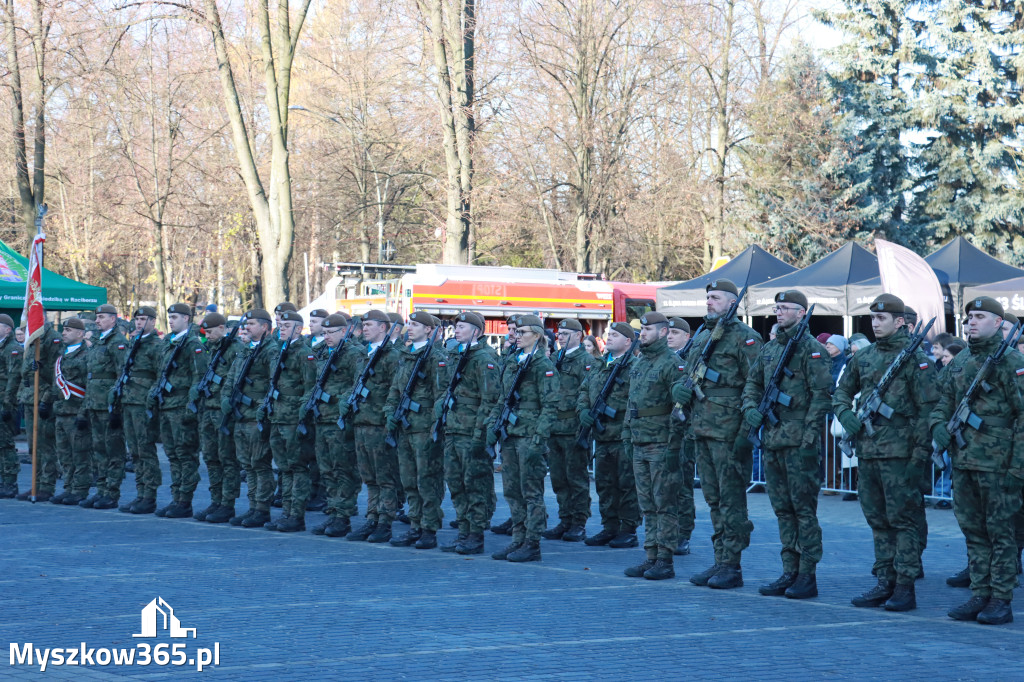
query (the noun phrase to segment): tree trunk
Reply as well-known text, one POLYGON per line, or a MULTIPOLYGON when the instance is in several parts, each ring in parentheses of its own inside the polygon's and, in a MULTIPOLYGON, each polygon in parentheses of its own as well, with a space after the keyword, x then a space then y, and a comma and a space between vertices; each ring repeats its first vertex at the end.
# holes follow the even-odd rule
POLYGON ((722 244, 725 231, 726 199, 726 179, 729 144, 730 126, 729 122, 730 52, 734 28, 734 18, 735 0, 726 0, 726 21, 721 58, 716 113, 716 152, 715 169, 716 197, 714 218, 708 223, 711 229, 709 234, 706 226, 706 240, 704 258, 705 271, 709 271, 715 260, 722 255, 722 244))
POLYGON ((15 156, 15 174, 19 197, 18 215, 27 237, 27 244, 31 243, 36 231, 34 223, 36 211, 35 197, 32 187, 32 180, 29 173, 24 116, 24 96, 22 88, 15 21, 15 8, 13 0, 5 0, 5 7, 3 15, 3 23, 12 98, 12 127, 15 156))

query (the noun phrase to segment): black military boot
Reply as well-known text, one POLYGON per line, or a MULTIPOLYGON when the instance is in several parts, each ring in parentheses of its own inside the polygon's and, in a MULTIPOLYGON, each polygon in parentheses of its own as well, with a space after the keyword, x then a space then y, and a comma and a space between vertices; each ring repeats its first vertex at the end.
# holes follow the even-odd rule
POLYGON ((83 508, 92 508, 96 500, 100 497, 98 493, 88 496, 84 499, 79 502, 78 505, 83 508))
POLYGON ((584 540, 584 544, 588 546, 603 546, 607 544, 618 535, 617 530, 613 530, 606 528, 593 536, 588 537, 584 540))
POLYGON ((970 576, 969 567, 965 567, 964 569, 950 576, 946 580, 946 584, 955 588, 970 588, 970 576))
POLYGON ((341 516, 333 518, 324 530, 324 535, 328 537, 347 537, 351 530, 351 523, 348 517, 341 516))
POLYGON ((541 533, 542 538, 550 540, 557 540, 562 539, 564 535, 569 529, 569 525, 563 521, 560 521, 556 526, 541 533))
POLYGON ((791 599, 806 599, 818 596, 815 573, 800 573, 792 586, 785 590, 784 597, 791 599))
POLYGON ((62 492, 51 497, 50 502, 53 504, 58 505, 63 504, 63 501, 70 493, 66 490, 62 492))
POLYGON ((406 511, 404 507, 397 512, 395 520, 401 523, 408 525, 410 524, 410 520, 406 511))
POLYGON ((911 583, 909 584, 897 584, 892 595, 884 604, 885 611, 902 612, 916 609, 916 604, 915 585, 911 583))
POLYGON ((261 528, 272 519, 269 510, 260 510, 256 509, 249 517, 242 520, 241 525, 244 528, 261 528))
POLYGON ((656 563, 656 557, 647 557, 644 562, 638 565, 629 567, 624 570, 624 574, 628 577, 637 577, 635 578, 643 577, 647 571, 654 567, 656 563))
POLYGON ((422 530, 417 528, 418 529, 411 529, 407 532, 390 540, 390 545, 397 547, 408 547, 414 545, 422 536, 422 530))
POLYGON ((523 545, 523 542, 515 541, 504 548, 492 554, 492 559, 499 560, 508 560, 509 555, 520 549, 523 545))
POLYGON ((240 515, 234 516, 229 520, 230 525, 235 526, 241 526, 243 521, 255 514, 256 512, 255 508, 251 508, 245 513, 240 515))
POLYGON ((15 499, 19 501, 29 501, 31 497, 31 488, 15 496, 15 499))
POLYGON ((678 543, 676 547, 673 551, 674 556, 684 556, 690 554, 690 541, 687 537, 687 539, 681 539, 678 543))
POLYGON ((77 495, 73 493, 70 493, 63 498, 61 504, 65 506, 78 506, 83 499, 82 497, 77 495))
MULTIPOLYGON (((513 524, 512 519, 510 518, 500 524, 491 526, 490 531, 495 534, 504 535, 511 535, 511 531, 513 524)), ((452 527, 459 527, 456 525, 452 527)))
POLYGON ((165 516, 167 518, 187 518, 193 516, 193 509, 190 500, 180 500, 169 507, 165 516))
POLYGON ((138 515, 147 514, 153 514, 156 510, 156 502, 155 498, 150 498, 148 499, 141 499, 136 503, 131 506, 130 513, 138 515))
POLYGON ((456 540, 449 544, 441 546, 441 551, 448 553, 455 553, 457 549, 458 545, 465 541, 468 536, 468 532, 464 533, 460 532, 457 537, 456 540))
POLYGON ((352 541, 365 541, 377 530, 377 522, 368 520, 362 527, 347 534, 346 539, 352 541))
POLYGON ((586 531, 584 525, 573 525, 563 534, 561 539, 566 542, 578 542, 586 540, 586 531))
POLYGON ((141 501, 142 498, 137 496, 137 497, 133 499, 118 507, 118 511, 126 513, 130 513, 131 507, 137 503, 141 501))
POLYGON ((197 512, 193 516, 193 518, 198 521, 206 521, 206 517, 218 509, 221 506, 217 503, 213 502, 206 508, 197 512))
POLYGON ((662 580, 676 577, 675 576, 672 558, 659 558, 651 568, 644 572, 643 577, 649 580, 662 580))
POLYGON ((272 519, 263 524, 263 528, 267 530, 273 531, 277 531, 279 522, 287 517, 287 513, 277 519, 272 519))
POLYGON ((289 533, 304 531, 306 530, 306 526, 304 516, 288 516, 278 520, 276 528, 278 532, 289 533))
POLYGON ((215 524, 226 523, 232 520, 235 516, 235 510, 233 505, 222 505, 206 516, 205 520, 206 522, 215 524))
POLYGON ((508 555, 508 561, 517 563, 524 562, 541 561, 541 550, 539 541, 531 541, 527 540, 521 547, 508 555))
POLYGON ((323 511, 327 506, 327 501, 320 490, 318 488, 317 494, 308 501, 306 505, 306 511, 317 512, 323 511))
POLYGON ((771 583, 759 587, 758 590, 761 595, 768 596, 781 596, 785 595, 787 589, 795 583, 799 573, 792 571, 785 571, 778 579, 771 583))
POLYGON ((717 573, 708 580, 707 586, 716 589, 731 589, 738 588, 743 586, 743 581, 741 567, 737 565, 726 564, 721 567, 717 573))
POLYGON ((1010 601, 996 598, 991 598, 983 610, 978 614, 976 619, 978 623, 984 624, 995 625, 1005 624, 1013 622, 1013 615, 1010 601))
POLYGON ((422 533, 420 537, 416 542, 414 546, 417 549, 432 549, 437 547, 436 531, 426 530, 422 530, 422 533))
POLYGON ((688 580, 693 584, 699 586, 707 586, 709 580, 720 571, 723 566, 717 563, 700 573, 694 575, 688 580))
POLYGON ((480 554, 484 553, 484 538, 482 533, 470 533, 464 541, 458 544, 455 550, 459 555, 467 555, 480 554))
POLYGON ((177 499, 168 504, 163 507, 159 508, 154 512, 157 517, 165 517, 172 506, 177 505, 177 499))
POLYGON ((319 525, 313 527, 310 532, 315 535, 324 535, 326 528, 330 525, 334 518, 329 517, 319 525))
POLYGON ((378 522, 377 527, 371 535, 367 537, 367 541, 371 543, 382 543, 390 541, 392 537, 392 521, 387 521, 385 522, 378 522))
POLYGON ((988 605, 990 598, 975 595, 965 603, 949 611, 948 616, 954 620, 963 621, 972 621, 976 620, 978 616, 988 605))
POLYGON ((92 505, 92 509, 103 510, 107 510, 114 509, 118 507, 117 501, 104 495, 99 495, 92 505))
POLYGON ((0 499, 11 499, 17 496, 18 492, 16 484, 6 483, 0 486, 0 499))
MULTIPOLYGON (((459 529, 460 525, 458 518, 451 520, 448 525, 449 528, 454 529, 459 529)), ((492 527, 492 532, 496 532, 492 527)))
POLYGON ((852 605, 856 607, 877 607, 883 605, 893 594, 895 587, 894 581, 880 578, 876 586, 870 590, 851 600, 852 605))
POLYGON ((608 543, 608 547, 615 548, 630 548, 637 547, 639 543, 634 529, 626 528, 620 529, 620 531, 617 536, 608 543))
POLYGON ((1022 554, 1024 554, 1024 548, 1018 548, 1017 565, 1017 574, 1020 575, 1024 572, 1024 567, 1022 567, 1022 554))

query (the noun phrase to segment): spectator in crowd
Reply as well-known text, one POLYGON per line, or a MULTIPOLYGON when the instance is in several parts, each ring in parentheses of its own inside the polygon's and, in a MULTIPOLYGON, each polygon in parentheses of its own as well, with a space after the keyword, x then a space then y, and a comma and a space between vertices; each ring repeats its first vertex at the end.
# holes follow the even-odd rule
POLYGON ((851 336, 849 340, 851 356, 858 351, 867 347, 872 344, 865 335, 857 333, 851 336))
POLYGON ((776 338, 778 330, 778 324, 776 323, 772 325, 772 326, 769 332, 769 340, 773 340, 776 338))
POLYGON ((831 335, 826 341, 824 345, 831 359, 831 374, 834 385, 837 382, 842 370, 845 366, 847 361, 846 354, 848 343, 844 336, 838 335, 831 335))
MULTIPOLYGON (((962 341, 947 334, 949 338, 944 340, 941 347, 941 352, 937 354, 936 362, 942 372, 942 368, 949 365, 957 354, 964 350, 965 346, 962 341)), ((944 498, 951 498, 951 471, 950 466, 951 462, 948 452, 943 451, 943 456, 946 466, 934 484, 933 489, 933 495, 944 498)), ((952 505, 948 499, 941 499, 934 505, 938 509, 951 509, 952 505)))
POLYGON ((816 336, 817 341, 823 345, 826 343, 831 336, 831 334, 824 332, 816 336))
POLYGON ((587 335, 583 342, 584 349, 592 356, 599 359, 602 358, 602 344, 594 335, 587 335))

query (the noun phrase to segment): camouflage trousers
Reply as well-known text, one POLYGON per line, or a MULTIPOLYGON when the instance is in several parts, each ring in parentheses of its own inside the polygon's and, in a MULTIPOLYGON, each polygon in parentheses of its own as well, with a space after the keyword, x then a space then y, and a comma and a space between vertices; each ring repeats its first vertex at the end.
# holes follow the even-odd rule
POLYGON ((233 437, 220 432, 219 427, 222 420, 222 414, 218 408, 200 407, 198 422, 198 430, 203 460, 207 468, 209 489, 212 503, 233 506, 240 493, 240 470, 233 437))
POLYGON ((270 449, 255 421, 242 421, 234 423, 233 430, 236 456, 242 469, 246 472, 247 495, 250 508, 261 511, 269 511, 276 486, 270 449))
POLYGON ((81 431, 76 428, 76 415, 58 415, 55 419, 55 445, 59 462, 63 472, 64 491, 76 497, 86 497, 93 483, 93 476, 91 462, 91 438, 88 430, 81 431))
POLYGON ((125 405, 122 410, 124 434, 128 450, 132 453, 138 497, 142 499, 155 499, 158 489, 162 483, 162 476, 155 443, 155 428, 146 414, 146 407, 139 405, 125 405))
POLYGON ((357 497, 361 488, 361 481, 357 464, 352 429, 338 430, 333 421, 328 423, 318 423, 315 430, 316 456, 327 499, 327 513, 334 518, 349 518, 357 515, 357 497))
POLYGON ((703 496, 710 509, 713 531, 712 539, 716 564, 740 565, 742 553, 749 545, 753 524, 748 517, 746 492, 752 469, 752 451, 748 449, 741 454, 735 453, 732 441, 727 442, 708 438, 695 438, 695 452, 703 496))
POLYGON ((677 500, 677 514, 679 526, 679 540, 689 540, 695 527, 695 502, 694 493, 695 461, 695 441, 683 438, 679 452, 680 462, 680 479, 679 494, 677 500))
POLYGON ((399 478, 397 452, 386 445, 384 441, 386 434, 383 426, 367 425, 355 425, 354 430, 357 461, 361 478, 367 489, 368 506, 367 517, 368 521, 386 524, 393 522, 400 508, 397 485, 399 478))
MULTIPOLYGON (((491 500, 496 498, 492 461, 485 451, 484 443, 474 440, 469 436, 449 434, 444 439, 444 475, 456 513, 460 533, 482 533, 488 526, 495 507, 491 500)), ((503 446, 503 468, 505 459, 503 446)))
MULTIPOLYGON (((54 493, 57 479, 59 475, 59 467, 55 447, 55 421, 52 416, 48 419, 40 419, 37 434, 36 475, 36 494, 47 493, 54 493)), ((25 405, 25 425, 31 454, 34 412, 31 405, 25 405)))
POLYGON ((303 443, 298 437, 296 425, 268 424, 264 428, 270 428, 270 439, 269 444, 274 463, 279 471, 283 511, 285 515, 297 518, 304 518, 306 505, 311 495, 310 461, 309 442, 303 443))
POLYGON ((680 482, 679 458, 678 454, 680 445, 676 438, 668 442, 633 445, 633 466, 639 505, 645 518, 645 532, 644 547, 649 558, 671 559, 678 543, 679 529, 676 509, 680 482))
POLYGON ((123 430, 110 428, 109 424, 110 416, 107 410, 88 410, 92 448, 93 468, 98 493, 114 501, 118 501, 120 497, 120 488, 125 476, 125 442, 123 430))
POLYGON ((408 513, 411 529, 420 528, 431 531, 437 531, 441 526, 443 515, 441 504, 444 493, 444 457, 441 444, 433 442, 428 431, 409 432, 399 428, 397 435, 397 450, 400 475, 408 506, 408 513))
POLYGON ((858 460, 859 475, 858 484, 858 497, 866 520, 873 533, 875 560, 872 573, 880 578, 906 585, 913 584, 921 569, 920 546, 917 516, 917 510, 920 506, 920 493, 914 479, 920 471, 920 464, 912 464, 909 458, 862 459, 858 460))
POLYGON ((918 489, 917 502, 914 509, 914 515, 918 538, 919 554, 923 553, 927 546, 928 532, 928 528, 925 504, 925 495, 931 495, 934 487, 934 480, 932 476, 932 467, 928 465, 921 467, 922 471, 922 475, 918 479, 918 489))
POLYGON ((601 520, 603 528, 615 533, 634 531, 640 524, 640 512, 632 458, 628 456, 622 441, 597 441, 595 460, 595 486, 598 497, 601 520))
POLYGON ((13 424, 17 421, 17 416, 11 424, 0 420, 0 483, 7 484, 16 484, 21 467, 14 441, 14 437, 11 429, 13 424))
POLYGON ((819 474, 819 460, 817 449, 781 448, 765 450, 763 456, 767 492, 774 512, 777 518, 782 546, 781 555, 784 572, 798 572, 804 574, 814 574, 816 565, 822 558, 822 532, 816 514, 818 497, 822 480, 819 474))
POLYGON ((1007 485, 1006 475, 1001 472, 984 472, 954 468, 952 478, 954 494, 954 513, 966 539, 972 592, 976 596, 1011 600, 1017 582, 1016 571, 1017 550, 1012 517, 1019 511, 1021 503, 1021 489, 1017 484, 1007 485))
POLYGON ((575 435, 555 435, 548 439, 549 450, 547 458, 552 488, 557 498, 559 520, 570 526, 584 526, 590 515, 590 481, 587 467, 589 459, 589 451, 578 446, 575 435))
POLYGON ((199 469, 199 445, 197 417, 184 407, 168 409, 160 409, 158 413, 161 439, 169 464, 171 479, 170 489, 174 500, 190 503, 200 480, 199 469))
POLYGON ((546 528, 547 516, 544 498, 544 481, 546 473, 545 455, 546 445, 533 445, 530 438, 510 436, 501 443, 503 492, 511 512, 513 542, 539 542, 541 534, 546 528))

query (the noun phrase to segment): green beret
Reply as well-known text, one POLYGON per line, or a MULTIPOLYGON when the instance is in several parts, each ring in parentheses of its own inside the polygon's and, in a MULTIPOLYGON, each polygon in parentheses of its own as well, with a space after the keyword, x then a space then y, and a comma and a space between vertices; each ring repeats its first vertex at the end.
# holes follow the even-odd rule
POLYGON ((297 307, 292 303, 287 301, 278 304, 274 309, 274 313, 278 314, 287 311, 297 311, 297 307))
POLYGON ((15 325, 12 318, 9 315, 0 313, 0 324, 4 324, 14 329, 15 325))
POLYGON ((326 317, 322 324, 322 329, 337 329, 346 327, 351 323, 351 318, 346 314, 342 312, 337 312, 326 317))
POLYGON ((247 313, 246 318, 254 320, 258 320, 272 323, 273 319, 269 312, 264 309, 253 309, 247 313))
POLYGON ((1004 311, 1002 305, 993 298, 986 296, 982 296, 974 299, 967 303, 965 307, 965 313, 981 311, 992 313, 1000 317, 1004 317, 1004 311))
POLYGON ((647 313, 640 318, 641 325, 651 325, 655 324, 668 323, 668 318, 660 312, 653 311, 647 313))
POLYGON ((538 316, 530 314, 521 315, 517 323, 517 327, 544 327, 543 321, 538 316))
POLYGON ((438 320, 432 315, 424 311, 417 311, 409 315, 409 321, 415 321, 427 327, 434 327, 438 326, 438 320))
POLYGON ((566 329, 571 331, 575 331, 582 332, 583 328, 579 321, 575 319, 570 318, 561 320, 558 325, 558 329, 566 329))
POLYGON ((713 280, 706 285, 706 292, 715 291, 721 291, 730 293, 738 297, 738 287, 729 279, 722 278, 713 280))
POLYGON ((806 310, 808 307, 808 302, 806 296, 802 293, 796 290, 786 290, 776 294, 775 298, 775 302, 792 303, 800 306, 806 310))
POLYGON ((1012 325, 1016 325, 1019 321, 1016 315, 1008 312, 1004 312, 1002 316, 1003 320, 1008 322, 1012 325))
POLYGON ((81 330, 85 332, 85 322, 79 318, 73 317, 65 320, 63 324, 64 328, 81 330))
POLYGON ((904 316, 905 320, 908 324, 912 324, 916 323, 918 315, 916 311, 912 308, 908 306, 904 306, 904 316))
POLYGON ((77 314, 76 316, 80 319, 91 321, 95 321, 96 317, 95 313, 91 311, 84 311, 77 314))
POLYGON ((176 313, 190 317, 192 316, 192 308, 187 304, 178 302, 171 305, 167 310, 168 314, 176 313))
POLYGON ((108 303, 97 307, 94 312, 98 314, 104 313, 117 315, 117 311, 116 307, 108 303))
POLYGON ((313 309, 309 314, 310 319, 314 317, 321 318, 325 318, 329 317, 330 313, 324 309, 313 309))
POLYGON ((205 315, 200 325, 203 330, 208 329, 227 324, 227 319, 221 314, 213 312, 205 315))
POLYGON ((512 325, 519 326, 519 320, 521 316, 518 314, 512 314, 507 320, 507 325, 512 325))
MULTIPOLYGON (((463 322, 475 326, 482 331, 484 331, 486 326, 485 319, 477 313, 470 311, 465 311, 457 315, 456 320, 458 322, 463 322)), ((509 323, 516 324, 510 317, 509 323)))
POLYGON ((157 313, 156 309, 150 306, 142 306, 134 312, 133 317, 146 316, 155 319, 157 318, 157 313))
POLYGON ((894 295, 885 293, 876 297, 869 306, 869 310, 873 313, 887 312, 896 315, 903 316, 905 311, 905 306, 902 300, 894 295))
POLYGON ((362 321, 378 321, 390 325, 391 321, 388 314, 380 310, 372 309, 361 315, 362 321))
POLYGON ((622 322, 616 322, 610 325, 610 330, 614 331, 626 337, 631 341, 635 339, 636 333, 634 329, 629 324, 622 322))
POLYGON ((285 310, 280 313, 280 318, 282 322, 288 321, 289 322, 298 322, 301 326, 304 322, 303 318, 297 311, 289 310, 285 310))
POLYGON ((399 326, 404 326, 405 322, 404 318, 400 314, 392 312, 388 312, 387 315, 389 321, 393 324, 399 326))
POLYGON ((676 329, 682 329, 685 333, 690 333, 691 329, 689 324, 685 319, 677 317, 673 317, 668 319, 668 324, 669 328, 676 329))

